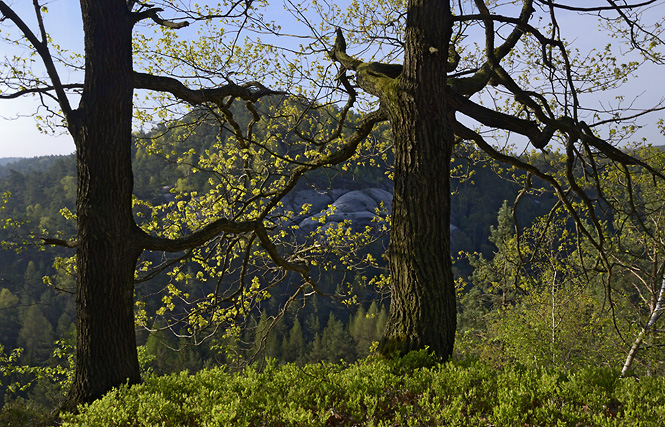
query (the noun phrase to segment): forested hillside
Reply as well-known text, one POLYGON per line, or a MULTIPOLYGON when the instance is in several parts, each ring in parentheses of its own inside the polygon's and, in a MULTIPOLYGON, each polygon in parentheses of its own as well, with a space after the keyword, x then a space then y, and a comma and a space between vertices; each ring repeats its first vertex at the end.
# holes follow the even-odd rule
POLYGON ((16 162, 20 160, 22 160, 22 158, 16 157, 2 157, 4 158, 0 158, 0 166, 4 166, 3 167, 8 164, 16 162))
MULTIPOLYGON (((186 338, 182 324, 173 326, 172 318, 158 314, 172 277, 165 274, 137 282, 139 346, 143 346, 143 359, 148 370, 160 374, 186 369, 197 371, 203 367, 239 363, 251 357, 274 358, 282 362, 353 361, 369 354, 371 343, 379 339, 386 321, 388 301, 386 289, 369 284, 371 277, 385 271, 384 253, 387 242, 385 233, 363 250, 373 254, 377 261, 373 267, 359 271, 356 278, 332 272, 318 275, 319 290, 332 296, 318 296, 305 303, 292 305, 281 320, 270 327, 272 331, 263 339, 274 317, 279 314, 289 294, 279 287, 289 287, 288 281, 271 291, 272 296, 253 308, 253 315, 245 320, 243 333, 237 339, 225 338, 222 333, 186 338), (353 303, 342 303, 339 294, 353 295, 353 303), (356 283, 355 290, 341 289, 345 282, 356 283)), ((73 301, 74 281, 69 249, 41 246, 41 237, 68 239, 76 234, 71 217, 76 210, 75 160, 73 156, 22 159, 0 168, 0 187, 6 195, 3 218, 10 218, 16 225, 3 230, 0 240, 6 242, 0 254, 0 308, 0 343, 7 355, 17 348, 23 348, 19 362, 34 366, 52 366, 66 361, 52 357, 55 348, 72 346, 75 314, 73 301)), ((150 133, 138 135, 134 155, 136 214, 140 217, 148 212, 146 207, 172 203, 207 190, 209 178, 202 169, 195 159, 171 160, 168 151, 187 152, 192 146, 203 152, 213 148, 219 131, 211 127, 210 132, 183 137, 182 133, 157 128, 150 133), (158 134, 162 152, 155 152, 151 145, 158 134)), ((455 182, 453 213, 453 247, 456 252, 481 253, 490 258, 495 249, 488 237, 503 201, 513 202, 519 188, 516 183, 495 174, 489 162, 469 162, 477 153, 461 152, 456 162, 460 176, 455 182)), ((355 221, 363 215, 353 215, 365 207, 355 207, 351 194, 363 196, 371 188, 389 204, 391 187, 384 178, 390 169, 383 163, 363 161, 354 167, 313 174, 295 193, 293 205, 312 202, 312 194, 325 195, 323 202, 339 200, 347 193, 350 205, 339 205, 340 213, 355 221)), ((531 199, 522 222, 526 223, 553 204, 551 195, 531 199)), ((49 405, 56 396, 38 384, 19 393, 49 405)), ((466 278, 471 272, 467 258, 460 258, 456 266, 458 276, 466 278)), ((187 293, 198 295, 203 284, 191 279, 185 284, 187 293)), ((317 205, 305 219, 328 207, 328 202, 317 205)), ((159 262, 159 255, 147 254, 143 261, 159 262)), ((196 264, 181 268, 196 270, 196 264)), ((305 233, 293 238, 307 239, 305 233)))
MULTIPOLYGON (((590 364, 618 368, 640 325, 654 308, 640 303, 640 289, 629 276, 614 274, 613 306, 609 306, 602 271, 593 271, 593 252, 568 238, 575 228, 555 206, 551 190, 534 180, 530 192, 518 197, 522 176, 487 159, 478 152, 461 145, 453 163, 457 166, 453 189, 452 244, 460 297, 457 353, 501 366, 516 361, 528 365, 570 368, 590 364), (513 216, 511 205, 518 198, 520 205, 513 216), (521 232, 515 233, 515 217, 521 232)), ((388 296, 381 278, 385 273, 386 230, 380 231, 367 217, 374 208, 378 218, 390 205, 389 167, 385 163, 360 160, 354 166, 314 173, 285 200, 284 211, 306 204, 314 206, 305 214, 293 216, 286 225, 295 230, 288 238, 298 240, 339 238, 329 230, 348 229, 361 236, 368 234, 373 238, 347 247, 357 252, 349 260, 372 255, 373 262, 353 264, 338 270, 340 259, 327 259, 317 275, 319 294, 286 306, 292 284, 287 276, 254 305, 233 334, 212 324, 192 334, 187 324, 178 320, 189 303, 174 292, 176 282, 191 301, 203 297, 211 285, 198 280, 200 265, 189 260, 175 270, 146 268, 137 274, 137 327, 142 369, 158 375, 223 366, 233 369, 247 363, 273 359, 278 363, 353 362, 369 355, 387 321, 388 296), (174 281, 174 271, 182 272, 181 282, 174 281)), ((62 399, 62 390, 53 379, 66 383, 74 348, 73 266, 68 248, 42 246, 42 238, 71 239, 75 234, 75 160, 73 156, 26 159, 6 165, 0 183, 4 193, 2 218, 6 219, 0 254, 0 341, 7 366, 31 366, 33 370, 7 369, 2 388, 3 400, 27 399, 50 408, 62 399)), ((166 221, 169 208, 206 190, 210 183, 203 163, 194 157, 170 156, 169 152, 186 153, 194 147, 202 151, 217 149, 218 130, 185 137, 174 127, 137 135, 134 153, 136 216, 147 221, 166 221)), ((632 236, 621 207, 621 191, 605 195, 608 232, 617 235, 617 249, 629 243, 640 246, 637 235, 632 236)), ((659 346, 650 344, 635 369, 653 374, 661 371, 659 346)), ((149 251, 142 259, 142 265, 180 262, 180 255, 170 259, 149 251)), ((635 276, 640 268, 648 269, 648 261, 634 246, 632 266, 635 276)), ((662 150, 635 150, 636 155, 662 158, 662 150)), ((558 157, 540 160, 555 170, 558 157)), ((651 335, 649 343, 658 344, 659 335, 651 335)), ((650 203, 645 193, 639 203, 650 203)))

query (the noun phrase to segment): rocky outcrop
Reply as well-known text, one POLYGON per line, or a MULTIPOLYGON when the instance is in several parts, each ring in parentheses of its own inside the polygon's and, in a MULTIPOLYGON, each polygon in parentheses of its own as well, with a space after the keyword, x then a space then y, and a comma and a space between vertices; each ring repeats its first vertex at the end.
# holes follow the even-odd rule
MULTIPOLYGON (((294 219, 302 231, 309 233, 323 225, 327 226, 345 221, 350 221, 351 225, 355 231, 364 230, 366 226, 371 226, 378 210, 382 212, 390 212, 392 200, 392 193, 379 188, 370 188, 362 190, 353 190, 342 192, 343 190, 330 191, 332 194, 323 194, 316 200, 316 204, 312 203, 312 215, 294 219), (318 219, 325 216, 325 223, 322 224, 318 219)), ((313 199, 312 195, 305 191, 294 194, 294 202, 308 203, 304 201, 313 199)))
MULTIPOLYGON (((284 202, 284 209, 296 213, 291 222, 298 225, 303 232, 310 233, 319 227, 325 227, 349 220, 354 231, 362 231, 367 226, 373 226, 377 211, 390 214, 392 206, 392 193, 383 188, 366 188, 364 189, 340 189, 321 191, 310 189, 304 189, 293 192, 284 202), (306 215, 297 215, 305 203, 312 206, 306 215), (325 221, 320 221, 321 217, 325 217, 325 221)), ((451 225, 451 232, 457 228, 451 225)))
MULTIPOLYGON (((384 188, 373 187, 362 189, 334 189, 322 191, 313 189, 302 189, 292 192, 283 202, 285 211, 291 211, 295 213, 290 222, 298 226, 301 231, 308 234, 320 227, 324 229, 332 225, 338 224, 344 221, 349 221, 354 231, 364 231, 366 226, 376 225, 375 218, 377 214, 377 210, 385 214, 390 214, 392 206, 392 193, 384 188), (312 206, 306 215, 298 215, 305 203, 312 206), (325 217, 325 221, 320 221, 321 217, 325 217)), ((453 234, 458 228, 451 224, 450 229, 453 234)))

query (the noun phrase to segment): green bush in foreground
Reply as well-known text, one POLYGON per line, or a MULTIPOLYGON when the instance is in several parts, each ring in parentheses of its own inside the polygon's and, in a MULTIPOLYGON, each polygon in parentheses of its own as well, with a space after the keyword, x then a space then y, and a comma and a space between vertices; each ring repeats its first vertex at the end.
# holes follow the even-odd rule
POLYGON ((147 379, 144 384, 112 391, 102 399, 80 409, 80 414, 63 416, 64 426, 278 426, 300 426, 360 425, 373 426, 404 425, 444 425, 559 426, 578 425, 609 426, 661 426, 665 415, 665 396, 662 392, 665 378, 617 379, 616 372, 590 367, 565 373, 512 366, 497 370, 478 362, 436 364, 426 353, 417 352, 398 360, 367 359, 352 365, 315 364, 299 367, 292 365, 277 367, 270 365, 261 372, 251 368, 234 375, 219 369, 201 371, 193 376, 185 373, 147 379))

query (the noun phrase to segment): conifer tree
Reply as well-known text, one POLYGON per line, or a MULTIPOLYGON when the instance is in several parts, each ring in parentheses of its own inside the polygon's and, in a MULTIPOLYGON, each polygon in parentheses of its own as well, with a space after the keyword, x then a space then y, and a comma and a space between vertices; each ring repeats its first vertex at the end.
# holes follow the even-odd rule
POLYGON ((19 312, 18 308, 19 304, 19 297, 15 295, 8 289, 2 288, 0 291, 0 343, 8 352, 17 347, 18 333, 20 328, 19 317, 19 312))
POLYGON ((44 315, 38 305, 31 305, 27 310, 22 319, 22 325, 18 335, 18 345, 24 348, 23 356, 26 365, 38 365, 44 363, 50 356, 52 345, 54 340, 53 333, 53 327, 44 315))
POLYGON ((324 359, 332 363, 336 363, 343 361, 349 362, 355 360, 356 356, 353 342, 347 330, 341 321, 331 312, 328 319, 326 326, 323 330, 321 337, 321 349, 324 359))
POLYGON ((303 362, 306 352, 306 343, 304 339, 302 327, 297 317, 293 320, 293 325, 288 334, 284 336, 282 347, 282 356, 284 361, 289 362, 294 362, 299 364, 303 362))

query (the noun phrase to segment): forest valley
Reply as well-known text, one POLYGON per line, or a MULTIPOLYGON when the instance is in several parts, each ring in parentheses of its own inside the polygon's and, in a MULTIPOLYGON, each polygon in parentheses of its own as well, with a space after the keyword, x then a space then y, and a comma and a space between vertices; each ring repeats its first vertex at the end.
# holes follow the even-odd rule
POLYGON ((556 0, 470 1, 419 0, 275 2, 254 0, 197 4, 170 1, 80 0, 82 51, 71 51, 54 39, 48 4, 35 0, 29 5, 0 1, 0 43, 12 49, 1 61, 0 101, 34 96, 36 125, 45 133, 67 133, 76 145, 73 157, 25 159, 2 166, 0 314, 3 413, 10 417, 27 407, 54 408, 74 425, 139 424, 136 414, 162 402, 153 420, 158 424, 219 425, 241 419, 246 425, 448 424, 459 415, 469 424, 537 425, 554 410, 560 424, 588 424, 649 411, 662 418, 665 408, 639 378, 663 378, 661 316, 665 290, 663 211, 665 157, 656 146, 665 131, 665 100, 653 96, 662 73, 665 20, 663 0, 626 1, 600 0, 577 6, 556 0), (187 415, 197 389, 176 402, 159 398, 183 368, 209 384, 231 381, 224 399, 257 391, 251 408, 208 402, 216 410, 187 415), (470 378, 469 388, 492 367, 497 369, 486 381, 505 384, 522 375, 547 388, 546 397, 510 398, 513 388, 475 398, 431 389, 444 384, 438 375, 470 378), (268 397, 246 384, 279 377, 327 392, 293 402, 287 420, 267 406, 268 397), (363 368, 392 378, 381 394, 344 394, 344 388, 328 376, 338 362, 356 375, 348 380, 371 388, 363 368), (149 394, 137 410, 115 411, 117 400, 142 387, 149 394), (595 377, 599 395, 584 392, 580 378, 595 377), (629 388, 645 398, 631 401, 629 388), (404 414, 423 415, 409 422, 404 414), (587 405, 585 395, 599 397, 587 405))
MULTIPOLYGON (((640 351, 630 367, 630 375, 663 375, 662 333, 658 323, 647 329, 663 291, 653 266, 662 247, 649 246, 621 210, 622 192, 618 182, 604 221, 617 246, 616 258, 630 268, 612 278, 610 302, 603 271, 593 269, 594 251, 570 238, 575 229, 556 205, 556 198, 546 186, 533 184, 530 194, 520 190, 524 175, 502 166, 470 147, 461 147, 453 163, 457 165, 452 207, 454 263, 458 297, 457 359, 475 358, 496 367, 514 363, 539 368, 571 369, 589 365, 620 369, 637 338, 640 351), (523 209, 513 210, 516 200, 523 209)), ((193 372, 220 366, 235 370, 250 364, 293 363, 299 366, 318 362, 351 363, 374 353, 387 319, 389 296, 385 287, 386 212, 376 209, 374 225, 357 229, 351 221, 325 222, 332 214, 326 205, 317 228, 310 233, 299 232, 296 220, 290 238, 294 247, 315 240, 329 249, 318 257, 321 267, 316 277, 319 294, 291 301, 289 277, 256 285, 261 294, 236 318, 203 325, 182 320, 196 316, 197 307, 220 283, 230 287, 242 270, 231 270, 215 284, 201 280, 203 267, 182 254, 166 259, 147 253, 139 265, 167 265, 165 274, 152 275, 149 268, 138 268, 136 293, 137 341, 143 375, 164 375, 185 370, 193 372)), ((1 264, 0 325, 3 371, 2 396, 6 404, 26 399, 47 409, 61 404, 71 380, 74 345, 74 272, 70 255, 63 247, 54 263, 51 250, 46 250, 39 239, 72 233, 75 193, 73 156, 20 159, 0 167, 0 179, 4 190, 1 264)), ((210 185, 202 166, 193 161, 171 160, 162 153, 148 154, 148 141, 172 148, 168 152, 188 153, 194 146, 209 151, 219 143, 217 130, 189 136, 182 125, 135 135, 136 215, 155 221, 168 221, 168 211, 146 211, 146 206, 176 206, 184 200, 191 202, 210 185)), ((318 191, 371 188, 391 173, 389 157, 384 161, 362 161, 312 176, 304 186, 318 191)), ((649 180, 635 184, 650 190, 636 192, 657 234, 662 229, 664 191, 654 192, 649 180)), ((665 154, 658 148, 636 148, 636 155, 665 163, 665 154)), ((563 158, 532 154, 554 170, 563 158)), ((265 280, 265 271, 257 267, 246 280, 251 283, 265 280)))

